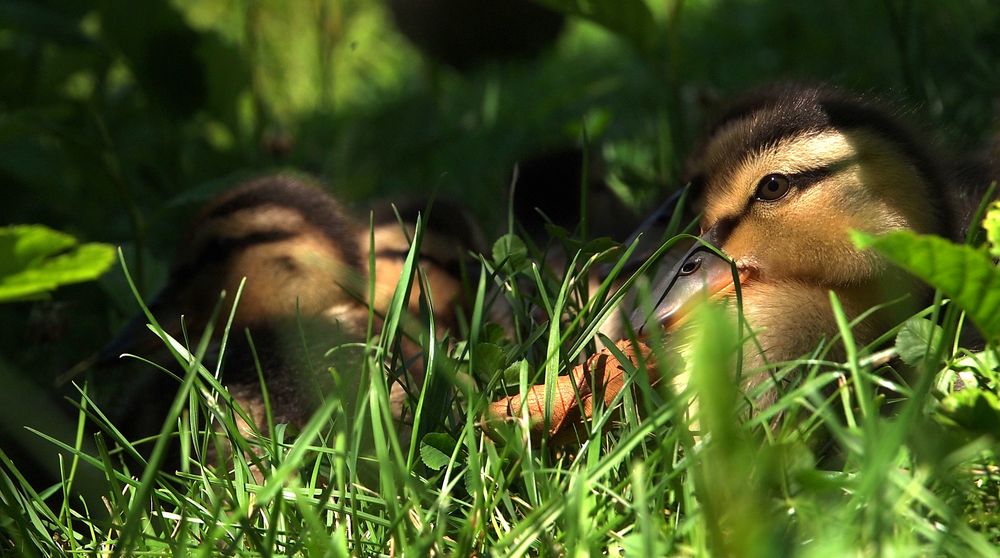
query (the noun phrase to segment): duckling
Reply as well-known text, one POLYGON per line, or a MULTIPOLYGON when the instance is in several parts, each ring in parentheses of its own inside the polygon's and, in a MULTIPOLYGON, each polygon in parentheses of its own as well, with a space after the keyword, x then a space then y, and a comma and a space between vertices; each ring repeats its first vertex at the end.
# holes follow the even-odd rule
MULTIPOLYGON (((279 175, 253 180, 219 196, 204 207, 191 225, 173 262, 166 286, 149 306, 154 315, 164 319, 162 324, 170 334, 179 337, 179 325, 176 317, 183 315, 188 326, 196 331, 206 326, 221 291, 234 294, 244 276, 248 279, 233 321, 234 331, 281 317, 319 314, 353 308, 354 298, 351 293, 360 292, 362 273, 360 252, 354 241, 358 227, 336 202, 315 185, 298 178, 279 175)), ((147 349, 157 346, 158 340, 150 334, 138 339, 144 330, 145 316, 133 319, 101 353, 102 363, 116 358, 126 349, 147 349)), ((228 316, 220 316, 219 326, 228 316)), ((348 319, 353 329, 359 325, 348 319)))
MULTIPOLYGON (((307 179, 281 175, 256 179, 223 194, 208 203, 195 220, 173 264, 167 285, 149 307, 168 333, 180 339, 179 315, 184 317, 188 331, 200 332, 207 326, 220 292, 235 293, 243 277, 247 279, 233 319, 232 333, 225 351, 223 382, 262 432, 266 432, 255 358, 259 358, 266 379, 276 422, 303 426, 324 395, 334 389, 325 368, 332 365, 340 372, 342 383, 337 388, 351 394, 350 383, 358 381, 359 355, 340 350, 332 362, 323 355, 328 348, 349 341, 365 341, 368 322, 367 284, 369 273, 375 276, 377 298, 371 303, 377 317, 383 313, 400 277, 403 259, 410 248, 405 227, 380 221, 375 228, 375 268, 368 270, 369 230, 318 186, 307 179), (251 350, 242 330, 250 329, 255 351, 251 350)), ((453 312, 459 288, 449 266, 458 243, 441 240, 438 233, 428 232, 419 263, 427 270, 428 284, 442 312, 453 312), (450 249, 445 257, 434 256, 434 249, 445 245, 450 249)), ((144 329, 145 317, 134 319, 101 354, 101 362, 106 364, 125 351, 146 355, 161 343, 144 329)), ((118 413, 134 424, 134 417, 148 418, 150 423, 138 429, 148 432, 159 424, 162 414, 150 410, 149 396, 125 396, 129 407, 118 413)), ((400 419, 406 394, 397 381, 392 388, 393 414, 400 419)), ((125 381, 143 392, 164 393, 160 388, 125 381)), ((443 328, 455 323, 450 314, 442 314, 437 321, 443 328)), ((411 343, 402 348, 410 357, 420 349, 411 343)), ((224 325, 229 313, 223 311, 216 326, 224 325)), ((251 425, 241 424, 246 435, 251 425)))
MULTIPOLYGON (((860 343, 867 343, 926 303, 929 290, 873 252, 856 249, 848 235, 850 229, 880 234, 903 229, 960 239, 989 181, 972 184, 948 183, 946 169, 910 131, 875 103, 828 86, 781 85, 760 90, 731 107, 709 130, 707 138, 690 163, 690 184, 701 196, 700 238, 733 260, 735 268, 699 242, 653 291, 659 297, 650 321, 674 332, 683 323, 693 303, 705 297, 732 298, 738 278, 744 314, 760 345, 748 341, 744 346, 744 369, 758 372, 748 379, 749 388, 766 380, 767 365, 798 358, 838 332, 827 292, 834 291, 850 319, 875 306, 909 294, 908 299, 867 317, 853 332, 860 343)), ((633 319, 638 332, 647 324, 646 316, 638 312, 633 319)), ((765 406, 774 400, 776 391, 771 389, 760 403, 765 406)))
MULTIPOLYGON (((306 376, 291 374, 303 361, 321 358, 321 351, 345 340, 364 338, 368 310, 357 301, 364 279, 360 251, 354 242, 359 226, 328 194, 306 179, 277 174, 252 180, 213 199, 199 212, 180 245, 165 287, 148 307, 170 336, 181 339, 181 315, 188 331, 198 334, 206 328, 222 291, 234 296, 243 277, 248 277, 234 316, 231 339, 225 351, 225 382, 230 386, 257 383, 251 350, 243 331, 249 328, 269 375, 270 391, 317 394, 319 390, 280 389, 271 384, 294 386, 306 376), (306 348, 294 334, 299 322, 308 322, 312 346, 306 348)), ((111 415, 128 426, 130 436, 156 432, 171 398, 149 397, 149 393, 169 394, 177 387, 163 374, 148 376, 114 367, 121 353, 129 352, 163 361, 163 344, 145 328, 146 316, 136 316, 99 354, 93 385, 115 392, 97 396, 113 409, 111 415)), ((300 423, 314 405, 290 401, 277 406, 280 422, 300 423)), ((218 332, 229 316, 225 304, 214 326, 218 332)), ((248 411, 256 402, 245 399, 248 411)))
MULTIPOLYGON (((420 267, 426 277, 428 290, 433 296, 435 321, 440 332, 458 326, 457 317, 462 314, 460 305, 465 302, 461 279, 463 272, 462 266, 469 254, 481 252, 485 245, 483 233, 465 209, 449 201, 437 199, 429 209, 423 202, 410 200, 397 205, 382 203, 375 204, 373 212, 373 225, 375 252, 375 297, 372 306, 382 313, 387 309, 412 241, 418 216, 423 220, 423 235, 419 256, 420 267)), ((369 230, 363 227, 358 242, 361 251, 366 254, 370 245, 369 230)), ((419 312, 423 298, 412 293, 409 299, 409 310, 415 314, 419 312)))

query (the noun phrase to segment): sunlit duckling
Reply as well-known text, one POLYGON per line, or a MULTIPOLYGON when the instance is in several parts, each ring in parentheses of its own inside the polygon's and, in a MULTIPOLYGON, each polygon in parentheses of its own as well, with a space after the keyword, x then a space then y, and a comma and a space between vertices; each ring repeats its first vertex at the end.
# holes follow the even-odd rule
MULTIPOLYGON (((872 251, 857 250, 848 235, 851 229, 877 234, 903 229, 960 239, 989 181, 964 186, 947 182, 947 172, 908 130, 877 105, 828 87, 779 86, 765 89, 737 104, 714 124, 691 166, 691 184, 701 197, 700 240, 716 247, 734 261, 735 269, 702 245, 696 245, 654 291, 656 307, 648 322, 640 315, 634 325, 658 323, 672 331, 685 320, 693 304, 704 297, 733 298, 738 276, 744 314, 758 341, 744 343, 744 370, 749 372, 751 385, 763 381, 766 364, 793 360, 809 353, 824 339, 831 339, 838 331, 828 293, 835 292, 850 319, 877 305, 910 296, 863 320, 852 332, 860 343, 867 343, 926 303, 927 289, 872 251)), ((761 402, 766 405, 776 395, 773 389, 761 402)))

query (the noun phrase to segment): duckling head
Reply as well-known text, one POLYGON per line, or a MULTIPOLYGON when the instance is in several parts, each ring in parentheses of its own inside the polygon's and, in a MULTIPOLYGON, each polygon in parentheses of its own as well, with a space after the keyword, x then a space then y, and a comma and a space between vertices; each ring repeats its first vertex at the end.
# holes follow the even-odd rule
MULTIPOLYGON (((205 295, 205 287, 221 287, 233 293, 244 276, 248 278, 237 313, 237 323, 265 321, 275 317, 319 314, 336 305, 353 302, 352 293, 358 293, 359 255, 352 239, 356 226, 335 201, 318 187, 305 181, 284 176, 275 176, 254 181, 224 194, 205 209, 193 227, 187 250, 175 264, 171 281, 195 282, 179 296, 193 302, 205 295)), ((207 291, 213 299, 220 289, 207 291)))
MULTIPOLYGON (((362 283, 358 251, 354 242, 356 226, 333 199, 317 186, 296 177, 279 175, 256 179, 221 195, 206 206, 194 221, 175 258, 167 285, 149 307, 169 332, 176 332, 176 317, 184 315, 188 326, 196 331, 207 325, 222 290, 234 296, 243 278, 247 278, 234 318, 234 327, 268 324, 298 316, 312 316, 354 306, 362 283)), ((137 342, 146 320, 142 317, 132 321, 102 353, 109 358, 144 345, 137 342)), ((222 312, 221 321, 228 318, 228 312, 222 312)))
POLYGON ((879 234, 903 228, 929 234, 943 231, 943 183, 933 162, 908 132, 884 111, 863 100, 826 87, 781 86, 763 91, 736 105, 716 123, 690 165, 691 184, 701 195, 700 241, 655 291, 661 295, 653 318, 669 329, 681 323, 693 301, 705 297, 732 296, 738 279, 748 320, 806 343, 776 342, 788 352, 810 346, 834 326, 826 292, 833 289, 855 313, 917 287, 873 252, 857 250, 850 239, 849 230, 879 234), (704 245, 712 245, 733 262, 723 259, 704 245))

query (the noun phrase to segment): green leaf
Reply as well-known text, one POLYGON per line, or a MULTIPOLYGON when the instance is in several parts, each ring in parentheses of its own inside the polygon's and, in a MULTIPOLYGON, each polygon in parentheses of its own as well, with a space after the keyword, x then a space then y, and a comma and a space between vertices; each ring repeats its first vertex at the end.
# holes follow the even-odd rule
POLYGON ((502 364, 504 360, 504 352, 502 348, 492 343, 480 343, 476 345, 473 355, 472 371, 479 377, 491 377, 502 364))
POLYGON ((499 238, 494 244, 492 250, 493 259, 496 265, 508 273, 516 273, 527 268, 529 264, 528 253, 527 247, 524 243, 517 235, 511 234, 506 234, 499 238))
POLYGON ((619 243, 608 237, 600 237, 588 240, 575 237, 563 227, 550 223, 545 223, 546 233, 553 239, 557 239, 567 254, 578 254, 581 259, 587 259, 596 254, 601 254, 600 262, 614 261, 618 255, 619 243))
POLYGON ((94 243, 79 245, 74 237, 41 225, 17 225, 0 228, 0 302, 5 302, 39 297, 62 285, 96 279, 110 268, 115 261, 114 248, 110 245, 94 243))
POLYGON ((642 0, 625 0, 605 1, 583 0, 537 0, 542 4, 568 15, 584 18, 604 28, 629 42, 641 52, 646 53, 652 48, 656 34, 656 24, 648 5, 642 0))
POLYGON ((448 434, 438 433, 429 433, 421 439, 420 451, 421 459, 426 466, 431 469, 437 471, 444 467, 449 463, 451 454, 458 442, 448 434))
POLYGON ((978 352, 965 352, 963 356, 955 360, 950 364, 951 368, 958 370, 967 370, 983 372, 996 369, 1000 364, 997 359, 995 351, 990 350, 978 352))
POLYGON ((944 416, 960 426, 974 433, 995 436, 1000 430, 1000 402, 995 394, 986 391, 973 388, 969 388, 952 393, 942 401, 942 412, 944 416))
POLYGON ((896 338, 895 348, 901 359, 908 365, 915 366, 923 360, 926 354, 933 354, 935 345, 942 340, 943 331, 940 326, 925 318, 911 318, 903 326, 896 338))
POLYGON ((986 232, 990 253, 994 257, 1000 258, 1000 201, 995 201, 990 205, 983 222, 983 227, 986 232))
POLYGON ((874 236, 855 231, 851 234, 858 248, 873 248, 892 262, 941 291, 964 309, 969 317, 988 339, 1000 338, 1000 273, 987 253, 969 246, 955 244, 934 235, 922 235, 907 231, 897 231, 881 236, 874 236))
POLYGON ((520 385, 521 368, 529 365, 526 359, 520 359, 504 369, 501 375, 503 386, 516 388, 520 385))
POLYGON ((564 227, 551 223, 547 222, 544 226, 547 234, 554 239, 565 240, 571 237, 570 232, 564 227))
POLYGON ((484 326, 481 335, 481 341, 492 343, 498 345, 505 340, 507 333, 503 326, 488 321, 484 326))

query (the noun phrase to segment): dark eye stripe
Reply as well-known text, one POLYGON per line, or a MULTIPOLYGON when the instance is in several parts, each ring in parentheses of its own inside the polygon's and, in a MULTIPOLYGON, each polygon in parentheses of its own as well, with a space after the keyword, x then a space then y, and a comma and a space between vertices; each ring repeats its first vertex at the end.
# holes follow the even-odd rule
POLYGON ((840 173, 857 164, 858 160, 858 156, 851 156, 840 160, 829 163, 823 166, 789 175, 792 180, 794 185, 800 188, 805 188, 819 181, 830 177, 840 173))
POLYGON ((834 173, 833 169, 828 166, 788 175, 792 186, 799 188, 805 188, 811 186, 816 183, 833 175, 834 173))
POLYGON ((245 210, 254 210, 268 206, 288 209, 301 215, 307 222, 320 231, 341 250, 343 262, 354 267, 361 264, 353 240, 356 229, 351 219, 344 214, 335 200, 324 190, 311 180, 287 175, 271 175, 252 180, 224 194, 209 206, 196 225, 218 218, 224 218, 245 210))
MULTIPOLYGON (((461 265, 459 261, 455 260, 446 260, 429 253, 419 253, 419 260, 430 263, 447 272, 457 277, 460 275, 461 265)), ((381 249, 383 250, 377 250, 375 254, 376 258, 395 259, 404 262, 409 253, 407 250, 381 249)))
MULTIPOLYGON (((845 170, 857 162, 857 157, 849 157, 820 167, 787 175, 794 187, 801 189, 807 188, 820 181, 845 170)), ((757 202, 755 189, 741 211, 737 214, 720 218, 712 225, 710 234, 702 238, 715 246, 720 248, 739 224, 743 217, 749 213, 753 204, 757 202)))
MULTIPOLYGON (((786 175, 790 182, 790 186, 801 190, 809 187, 820 181, 835 175, 847 169, 857 162, 857 157, 850 157, 830 163, 820 167, 786 175)), ((749 212, 750 207, 756 200, 757 191, 756 190, 744 209, 744 213, 749 212)))
POLYGON ((197 272, 201 268, 214 264, 224 263, 234 254, 252 246, 278 242, 297 237, 300 233, 279 229, 253 232, 239 237, 213 237, 206 240, 199 248, 196 254, 174 270, 173 276, 184 277, 197 272))

